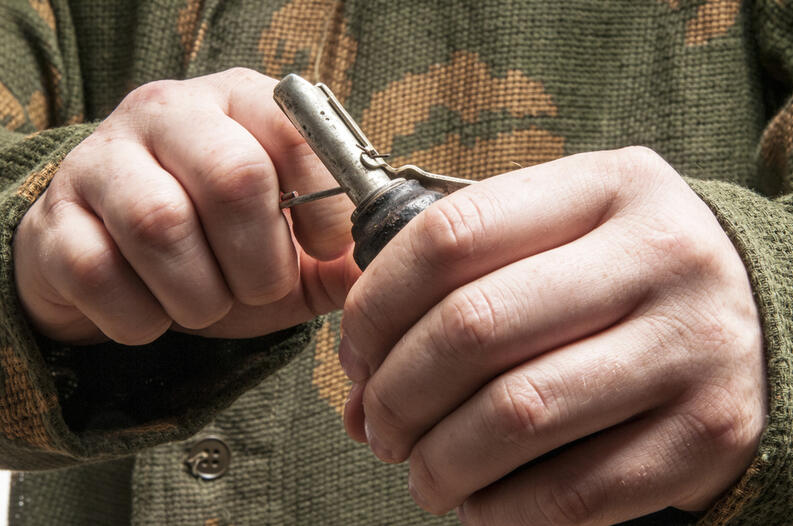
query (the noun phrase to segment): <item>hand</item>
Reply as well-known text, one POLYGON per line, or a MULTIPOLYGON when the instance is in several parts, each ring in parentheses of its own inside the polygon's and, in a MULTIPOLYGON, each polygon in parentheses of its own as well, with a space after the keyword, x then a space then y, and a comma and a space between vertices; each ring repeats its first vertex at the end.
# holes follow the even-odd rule
POLYGON ((496 177, 452 194, 424 211, 388 244, 350 291, 345 305, 340 360, 354 384, 344 419, 350 436, 367 441, 377 457, 394 463, 410 458, 409 487, 418 505, 440 514, 457 507, 465 525, 613 524, 670 506, 703 511, 744 472, 753 458, 764 424, 766 392, 761 327, 745 270, 737 252, 708 208, 661 157, 642 147, 583 154, 496 177))
POLYGON ((91 343, 108 338, 124 344, 145 344, 172 327, 217 337, 250 337, 284 329, 340 306, 357 272, 351 256, 350 220, 352 205, 345 195, 298 207, 290 214, 298 243, 294 244, 289 222, 279 207, 279 188, 305 193, 334 186, 333 180, 271 98, 275 81, 250 70, 236 69, 186 81, 157 81, 133 90, 98 128, 65 158, 45 193, 34 203, 15 232, 14 261, 19 296, 29 319, 44 335, 69 343, 91 343))

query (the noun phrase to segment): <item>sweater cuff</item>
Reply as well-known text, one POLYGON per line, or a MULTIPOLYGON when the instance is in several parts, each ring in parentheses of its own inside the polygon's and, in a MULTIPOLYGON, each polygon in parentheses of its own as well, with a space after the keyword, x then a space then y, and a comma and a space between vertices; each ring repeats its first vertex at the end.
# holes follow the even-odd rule
POLYGON ((41 337, 27 324, 14 285, 13 234, 24 214, 47 186, 65 155, 95 130, 96 124, 68 126, 9 141, 0 150, 0 168, 2 221, 0 225, 0 339, 0 468, 22 470, 48 469, 127 456, 140 449, 168 441, 183 440, 207 424, 215 414, 287 362, 310 342, 321 319, 259 338, 234 340, 214 339, 172 332, 145 346, 129 347, 110 342, 91 346, 72 347, 41 337))
POLYGON ((773 524, 789 523, 793 507, 793 315, 793 210, 782 201, 771 200, 739 186, 715 181, 701 181, 686 179, 690 186, 711 209, 737 249, 746 267, 761 318, 767 362, 768 412, 767 426, 761 438, 757 455, 743 476, 706 514, 698 523, 702 525, 773 524))

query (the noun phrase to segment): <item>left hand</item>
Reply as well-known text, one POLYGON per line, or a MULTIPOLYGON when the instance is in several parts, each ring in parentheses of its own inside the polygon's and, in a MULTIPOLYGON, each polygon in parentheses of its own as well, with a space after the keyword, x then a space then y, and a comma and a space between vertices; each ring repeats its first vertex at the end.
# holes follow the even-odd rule
POLYGON ((390 462, 410 461, 409 486, 416 502, 427 511, 441 514, 457 506, 464 524, 612 524, 671 506, 690 511, 706 509, 741 476, 753 458, 765 423, 766 399, 763 345, 759 318, 742 260, 709 209, 662 158, 643 147, 582 154, 495 177, 457 192, 429 207, 391 241, 353 287, 345 304, 340 360, 354 384, 344 418, 349 435, 368 442, 377 457, 390 462), (554 449, 556 453, 529 463, 554 449))

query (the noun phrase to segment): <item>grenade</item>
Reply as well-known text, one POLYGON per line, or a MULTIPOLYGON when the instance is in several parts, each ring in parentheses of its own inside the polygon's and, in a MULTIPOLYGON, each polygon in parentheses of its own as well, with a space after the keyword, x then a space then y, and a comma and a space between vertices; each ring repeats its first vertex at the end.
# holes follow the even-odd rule
POLYGON ((471 184, 468 180, 430 173, 414 165, 404 165, 396 169, 385 161, 386 156, 378 152, 327 86, 321 83, 314 85, 297 75, 289 74, 274 87, 274 99, 338 183, 339 187, 315 193, 299 196, 294 192, 287 192, 282 195, 281 207, 286 208, 345 192, 357 207, 351 216, 355 261, 363 271, 385 245, 414 217, 434 202, 455 190, 471 184))

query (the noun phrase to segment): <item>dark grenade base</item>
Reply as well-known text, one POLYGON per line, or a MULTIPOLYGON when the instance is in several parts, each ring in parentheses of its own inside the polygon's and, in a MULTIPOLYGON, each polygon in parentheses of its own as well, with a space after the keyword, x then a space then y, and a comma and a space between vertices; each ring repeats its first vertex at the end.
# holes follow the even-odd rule
POLYGON ((356 262, 361 269, 365 269, 381 250, 409 221, 434 202, 444 197, 444 194, 428 190, 414 180, 408 180, 390 188, 369 202, 365 202, 355 212, 352 218, 353 222, 352 233, 355 244, 353 255, 356 262))

